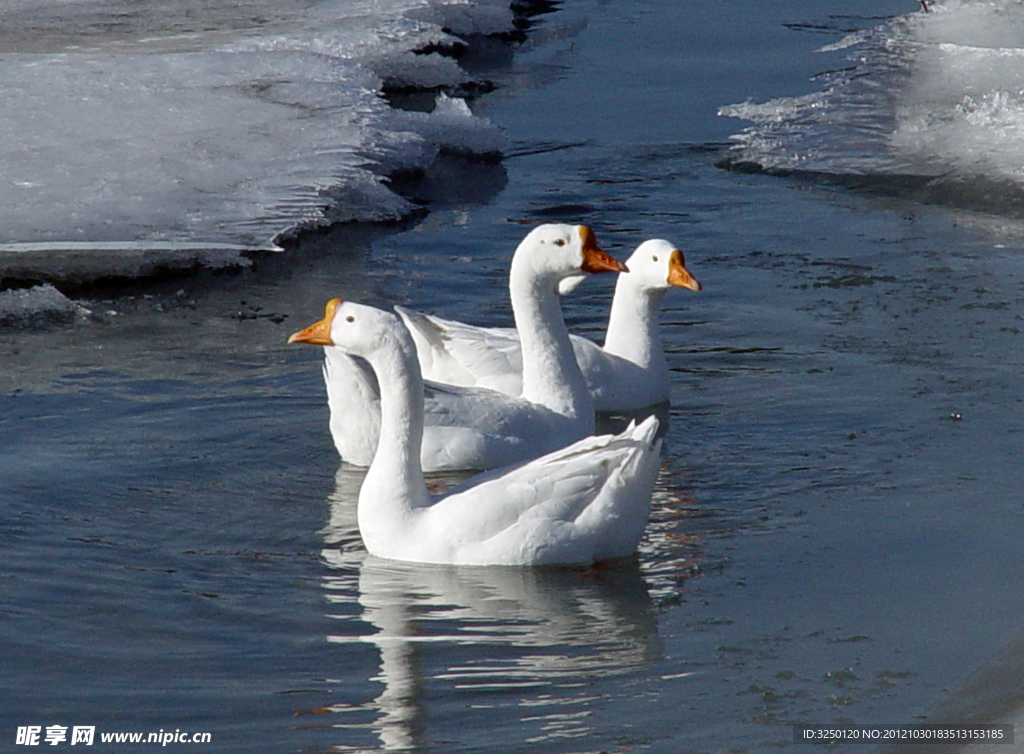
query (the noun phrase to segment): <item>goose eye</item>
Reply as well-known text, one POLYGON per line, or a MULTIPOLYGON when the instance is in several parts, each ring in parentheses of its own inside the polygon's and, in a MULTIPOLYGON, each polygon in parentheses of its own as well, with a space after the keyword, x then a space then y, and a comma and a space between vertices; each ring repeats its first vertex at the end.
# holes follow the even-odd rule
POLYGON ((558 246, 564 246, 566 243, 564 239, 557 239, 553 242, 558 246))
POLYGON ((347 322, 351 323, 355 321, 355 319, 353 315, 349 315, 345 318, 347 322))
POLYGON ((654 262, 658 262, 658 257, 659 256, 655 255, 651 257, 654 262))

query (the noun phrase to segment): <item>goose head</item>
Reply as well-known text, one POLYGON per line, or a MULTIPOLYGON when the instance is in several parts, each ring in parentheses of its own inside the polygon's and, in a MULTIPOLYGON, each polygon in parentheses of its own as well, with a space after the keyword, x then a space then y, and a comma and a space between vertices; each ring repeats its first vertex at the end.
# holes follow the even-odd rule
POLYGON ((335 298, 326 303, 324 318, 289 337, 288 342, 335 347, 353 356, 368 358, 386 342, 396 340, 396 334, 404 328, 397 316, 385 311, 368 306, 335 298))
POLYGON ((699 292, 702 286, 686 268, 683 252, 664 239, 651 239, 640 244, 627 261, 629 271, 628 278, 635 281, 636 285, 653 290, 666 290, 670 287, 680 287, 699 292))
POLYGON ((512 276, 525 275, 540 280, 551 281, 560 294, 571 291, 591 273, 628 271, 628 267, 600 249, 593 231, 586 225, 546 224, 534 228, 519 245, 513 257, 512 276))

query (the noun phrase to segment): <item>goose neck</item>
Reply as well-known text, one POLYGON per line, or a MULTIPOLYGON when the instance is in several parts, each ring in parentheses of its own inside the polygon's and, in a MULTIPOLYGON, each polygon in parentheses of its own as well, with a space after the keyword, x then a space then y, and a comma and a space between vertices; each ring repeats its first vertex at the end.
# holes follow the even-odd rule
POLYGON ((402 334, 389 333, 381 339, 377 349, 367 359, 376 375, 380 390, 380 433, 377 449, 363 484, 359 500, 359 515, 361 528, 371 512, 379 518, 387 518, 387 514, 405 515, 410 509, 428 504, 430 498, 423 475, 420 457, 424 426, 423 383, 411 337, 403 330, 402 334))
POLYGON ((326 385, 332 434, 340 455, 345 460, 365 466, 371 464, 378 442, 380 427, 379 386, 372 368, 364 361, 352 356, 333 346, 326 346, 324 350, 325 358, 323 366, 326 385))
POLYGON ((629 282, 628 275, 620 275, 614 294, 604 346, 605 352, 624 358, 645 368, 664 361, 659 329, 660 323, 659 309, 665 290, 638 286, 629 282))
POLYGON ((593 416, 593 409, 589 392, 576 360, 562 312, 557 291, 558 280, 548 276, 524 274, 513 265, 513 273, 510 277, 510 294, 515 320, 521 343, 523 366, 523 383, 522 398, 543 405, 565 416, 576 417, 593 416))

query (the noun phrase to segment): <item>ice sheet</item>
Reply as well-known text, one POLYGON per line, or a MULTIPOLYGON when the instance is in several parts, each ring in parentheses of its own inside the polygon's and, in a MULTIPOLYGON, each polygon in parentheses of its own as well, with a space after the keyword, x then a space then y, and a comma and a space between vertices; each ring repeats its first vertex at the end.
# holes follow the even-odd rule
POLYGON ((745 102, 720 108, 720 115, 748 120, 754 124, 737 134, 729 161, 752 163, 769 171, 800 171, 837 176, 859 176, 908 183, 945 203, 1020 216, 1024 208, 1024 6, 1014 0, 949 0, 929 4, 930 10, 896 18, 869 31, 859 32, 821 49, 826 53, 844 50, 851 65, 823 76, 823 89, 805 96, 780 98, 762 103, 745 102))
POLYGON ((0 268, 30 248, 38 265, 50 247, 55 261, 70 248, 116 258, 119 251, 159 250, 194 257, 196 248, 274 249, 281 236, 305 226, 352 220, 392 220, 410 211, 410 204, 386 188, 381 179, 395 169, 424 166, 440 150, 500 152, 501 135, 460 101, 445 101, 435 115, 396 113, 380 95, 384 83, 434 89, 464 84, 470 77, 450 58, 415 51, 455 41, 442 24, 463 34, 508 32, 515 27, 507 2, 436 2, 425 0, 247 0, 204 2, 198 0, 0 0, 0 268))

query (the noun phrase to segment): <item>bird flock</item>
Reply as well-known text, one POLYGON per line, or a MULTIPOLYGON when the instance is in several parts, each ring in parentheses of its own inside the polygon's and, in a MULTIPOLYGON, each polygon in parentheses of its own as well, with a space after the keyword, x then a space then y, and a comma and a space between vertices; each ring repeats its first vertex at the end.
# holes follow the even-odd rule
POLYGON ((697 291, 702 287, 686 268, 683 253, 664 239, 645 240, 623 264, 599 248, 593 230, 583 225, 547 224, 533 228, 516 248, 510 265, 509 286, 515 328, 484 328, 398 307, 392 312, 350 301, 331 299, 321 320, 290 336, 289 342, 323 346, 331 434, 339 454, 346 463, 368 467, 357 501, 358 528, 368 552, 379 557, 423 563, 493 566, 584 565, 633 555, 646 527, 662 449, 655 415, 633 422, 620 434, 595 435, 596 412, 630 412, 669 402, 670 374, 659 335, 659 306, 672 286, 697 291), (604 345, 568 332, 559 300, 592 274, 618 273, 604 345), (480 472, 439 496, 429 492, 425 473, 469 469, 480 472))

